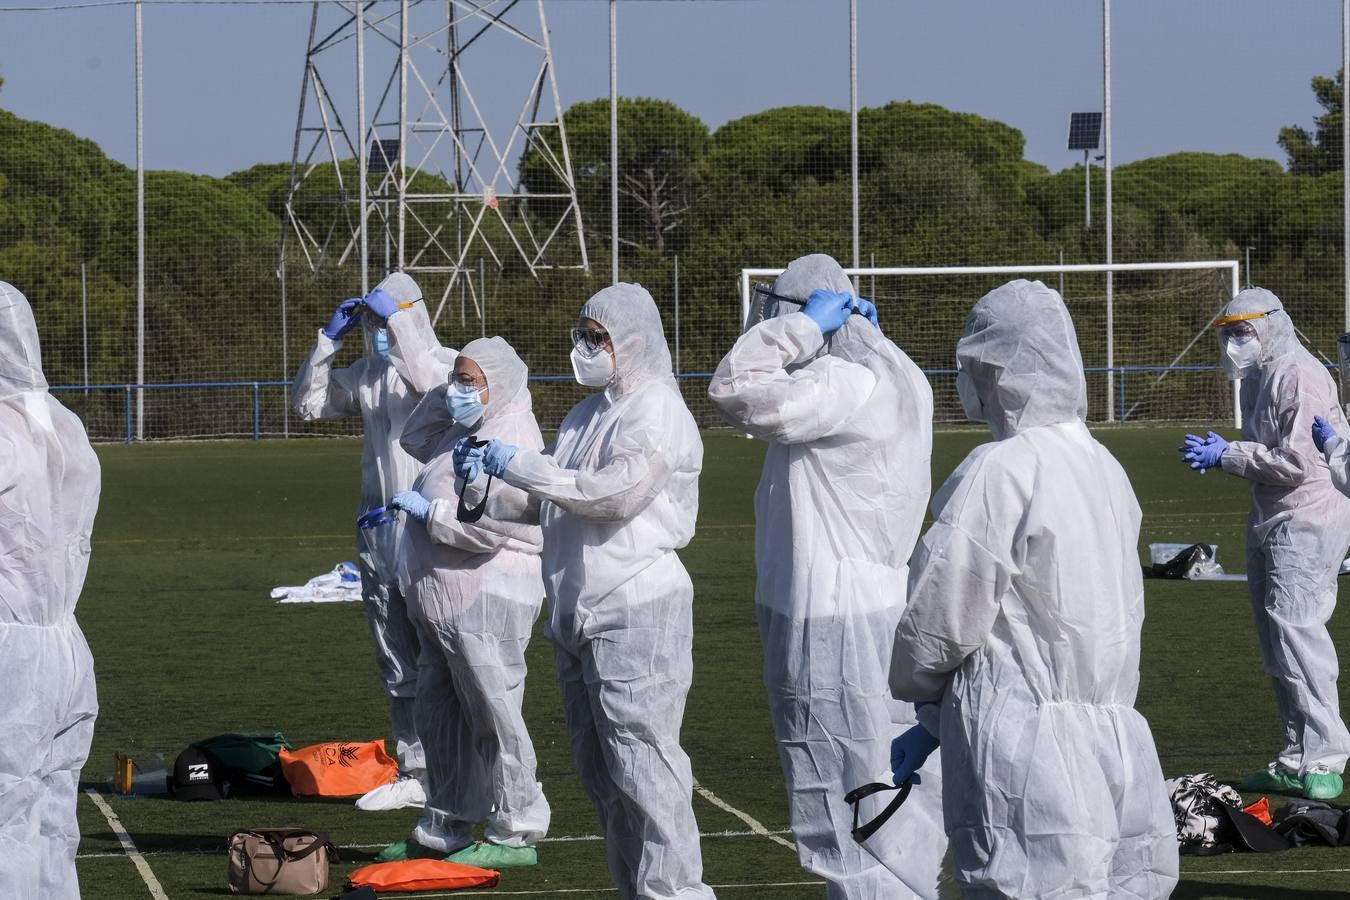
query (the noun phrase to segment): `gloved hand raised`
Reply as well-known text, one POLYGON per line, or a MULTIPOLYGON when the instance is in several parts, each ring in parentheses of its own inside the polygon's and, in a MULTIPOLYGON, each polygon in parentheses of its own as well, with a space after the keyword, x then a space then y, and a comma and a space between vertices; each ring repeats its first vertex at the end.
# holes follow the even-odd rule
POLYGON ((400 509, 419 521, 425 521, 429 513, 431 503, 422 495, 415 491, 407 490, 396 493, 389 503, 389 508, 400 509))
POLYGON ((360 321, 362 300, 358 298, 351 298, 340 303, 328 322, 322 329, 322 333, 331 340, 337 340, 360 321))
POLYGON ((1209 468, 1221 468, 1221 458, 1229 443, 1226 439, 1210 430, 1207 437, 1203 439, 1195 435, 1187 434, 1185 438, 1185 445, 1179 449, 1183 452, 1183 462, 1189 463, 1190 467, 1203 475, 1209 468))
POLYGON ((456 442, 452 452, 453 456, 453 467, 456 475, 467 483, 475 482, 483 470, 484 448, 474 446, 474 439, 466 436, 456 442))
POLYGON ((382 289, 376 288, 364 298, 364 305, 375 317, 382 321, 386 320, 390 316, 399 310, 395 299, 382 289))
POLYGON ((909 780, 915 784, 921 783, 917 771, 924 763, 930 754, 939 747, 939 741, 922 724, 916 724, 893 740, 891 747, 891 765, 894 784, 900 785, 909 780))
POLYGON ((876 306, 870 300, 863 298, 858 298, 857 301, 856 311, 865 317, 874 326, 879 327, 879 323, 876 306))
POLYGON ((516 446, 492 439, 483 450, 483 469, 493 476, 500 477, 518 449, 516 446))
POLYGON ((851 315, 855 302, 851 294, 845 293, 837 293, 822 289, 813 292, 808 299, 802 311, 817 324, 823 335, 827 337, 840 328, 851 315))
POLYGON ((1337 432, 1320 416, 1315 416, 1312 428, 1312 436, 1316 447, 1319 452, 1325 452, 1326 445, 1332 438, 1337 436, 1337 432))

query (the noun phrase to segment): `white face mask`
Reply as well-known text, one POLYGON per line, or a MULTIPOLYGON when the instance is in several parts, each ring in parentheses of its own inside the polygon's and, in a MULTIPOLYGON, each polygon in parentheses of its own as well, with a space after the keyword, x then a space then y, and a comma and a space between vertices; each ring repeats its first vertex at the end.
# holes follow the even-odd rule
POLYGON ((987 423, 988 421, 973 381, 967 372, 959 370, 955 379, 957 392, 964 411, 968 419, 975 422, 987 423))
POLYGON ((446 397, 446 405, 452 417, 457 422, 465 426, 472 426, 482 418, 484 407, 481 397, 482 391, 487 389, 477 389, 454 381, 448 387, 446 397))
POLYGON ((1222 363, 1227 377, 1231 380, 1237 380, 1248 374, 1258 366, 1261 356, 1262 350, 1259 338, 1252 336, 1244 338, 1240 337, 1226 338, 1224 342, 1222 363))
POLYGON ((580 385, 594 387, 607 387, 614 376, 614 357, 610 352, 602 350, 589 357, 583 354, 578 348, 574 347, 570 356, 575 378, 580 385))

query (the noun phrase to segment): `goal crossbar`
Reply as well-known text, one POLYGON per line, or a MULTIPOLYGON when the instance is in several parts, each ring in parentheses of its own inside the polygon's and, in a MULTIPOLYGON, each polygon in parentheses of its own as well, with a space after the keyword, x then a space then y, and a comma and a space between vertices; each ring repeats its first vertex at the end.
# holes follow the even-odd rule
MULTIPOLYGON (((906 275, 911 276, 1053 274, 1180 271, 1195 270, 1228 270, 1231 295, 1236 295, 1241 289, 1239 261, 1234 260, 1193 261, 1093 264, 1037 264, 1000 266, 928 266, 844 268, 848 277, 906 275)), ((739 287, 742 323, 748 319, 752 278, 775 277, 784 271, 784 267, 749 267, 741 269, 739 287)), ((1107 376, 1110 380, 1114 373, 1113 297, 1109 282, 1106 296, 1107 334, 1107 376)), ((1239 394, 1240 382, 1234 381, 1232 386, 1234 426, 1241 428, 1239 394)), ((1107 393, 1108 403, 1113 401, 1112 390, 1108 380, 1107 393)), ((1113 410, 1108 410, 1108 421, 1114 419, 1113 410)))

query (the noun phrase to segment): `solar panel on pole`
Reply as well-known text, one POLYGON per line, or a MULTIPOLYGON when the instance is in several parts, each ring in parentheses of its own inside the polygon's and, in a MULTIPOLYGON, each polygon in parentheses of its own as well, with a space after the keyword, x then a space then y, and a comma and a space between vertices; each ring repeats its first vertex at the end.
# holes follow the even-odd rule
POLYGON ((1093 112, 1077 112, 1071 114, 1071 118, 1068 139, 1068 150, 1093 150, 1099 148, 1099 143, 1103 117, 1103 113, 1093 112))

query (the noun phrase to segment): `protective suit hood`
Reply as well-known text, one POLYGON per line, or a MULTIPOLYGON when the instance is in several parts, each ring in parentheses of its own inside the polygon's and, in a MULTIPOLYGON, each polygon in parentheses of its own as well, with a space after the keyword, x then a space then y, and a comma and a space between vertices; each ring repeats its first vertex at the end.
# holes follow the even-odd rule
POLYGON ((582 307, 580 316, 598 321, 610 335, 615 356, 615 374, 607 390, 613 397, 628 393, 647 380, 659 378, 673 378, 673 367, 659 312, 649 292, 639 284, 620 283, 605 288, 593 295, 582 307))
POLYGON ((1001 440, 1037 426, 1085 420, 1087 409, 1086 380, 1073 322, 1059 294, 1040 282, 1018 279, 987 293, 972 309, 956 349, 957 365, 972 378, 994 437, 1001 440))
POLYGON ((1261 346, 1261 356, 1258 364, 1261 368, 1301 347, 1291 319, 1285 310, 1281 301, 1274 293, 1264 288, 1248 288, 1235 295, 1224 308, 1219 318, 1245 314, 1279 312, 1275 314, 1246 320, 1254 329, 1261 346))
POLYGON ((781 296, 804 301, 815 291, 821 289, 850 294, 854 292, 853 285, 839 263, 827 254, 810 254, 793 260, 777 278, 773 286, 773 291, 781 296))
POLYGON ((23 293, 9 283, 0 281, 0 400, 22 393, 47 390, 48 385, 42 370, 40 347, 37 330, 31 307, 23 293))
MULTIPOLYGON (((403 272, 391 272, 375 288, 385 290, 397 304, 414 304, 402 311, 414 318, 424 320, 426 330, 431 331, 430 316, 420 288, 410 276, 403 272)), ((364 339, 363 352, 365 356, 376 356, 373 340, 373 333, 379 326, 374 323, 368 314, 363 314, 362 321, 364 339)))
POLYGON ((475 362, 483 371, 489 391, 489 402, 483 406, 483 421, 488 421, 509 413, 528 412, 532 406, 531 396, 528 390, 528 368, 508 342, 500 336, 474 339, 460 350, 460 355, 475 362))

